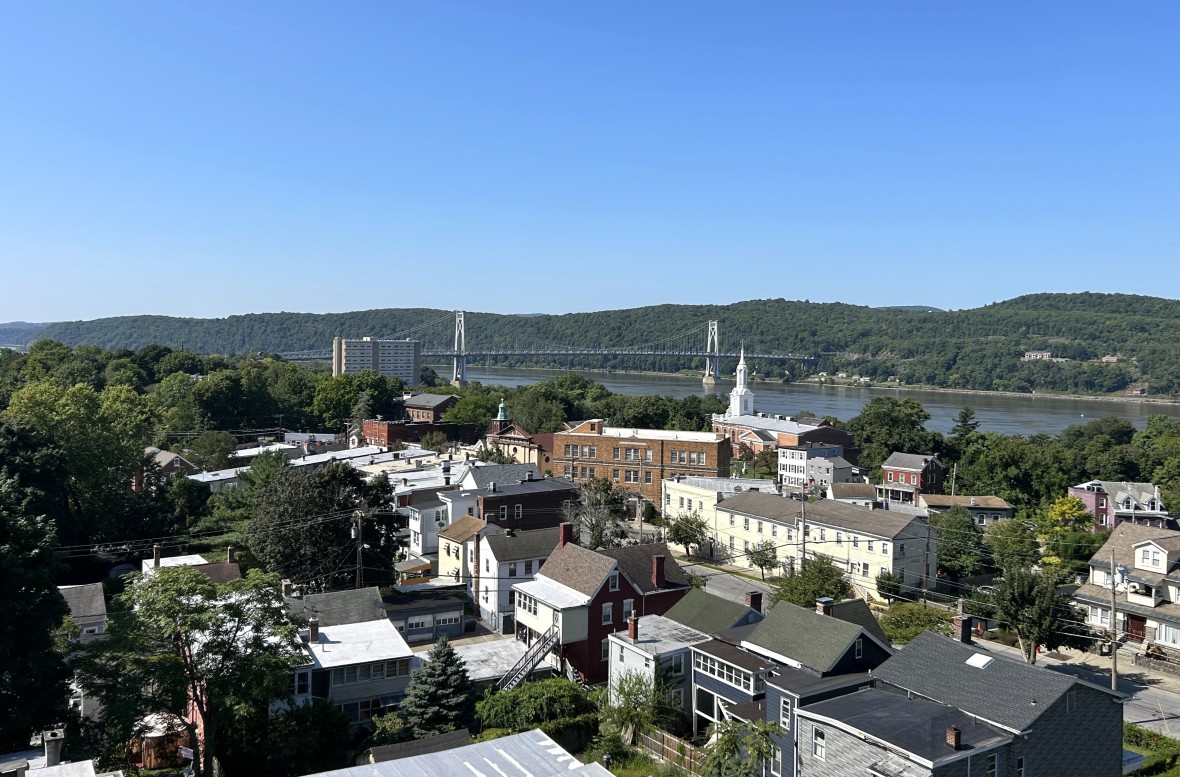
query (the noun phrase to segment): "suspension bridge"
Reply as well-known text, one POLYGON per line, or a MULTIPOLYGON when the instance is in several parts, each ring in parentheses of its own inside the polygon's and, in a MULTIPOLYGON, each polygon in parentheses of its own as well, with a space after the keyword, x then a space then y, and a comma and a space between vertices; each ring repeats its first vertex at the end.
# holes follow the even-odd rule
MULTIPOLYGON (((686 332, 682 332, 659 341, 631 346, 616 346, 596 348, 539 345, 519 348, 469 347, 466 342, 465 315, 463 311, 454 311, 453 344, 424 344, 421 353, 422 358, 444 359, 452 361, 452 383, 465 386, 468 359, 522 356, 618 356, 703 358, 705 363, 703 380, 706 385, 715 385, 719 372, 720 359, 739 358, 741 352, 732 348, 722 349, 717 321, 713 320, 686 332)), ((765 352, 756 347, 744 351, 747 359, 812 363, 818 358, 813 355, 765 352)), ((331 359, 331 348, 279 353, 279 357, 289 361, 322 361, 331 359)), ((418 336, 452 317, 448 315, 385 339, 413 339, 412 334, 418 336)))

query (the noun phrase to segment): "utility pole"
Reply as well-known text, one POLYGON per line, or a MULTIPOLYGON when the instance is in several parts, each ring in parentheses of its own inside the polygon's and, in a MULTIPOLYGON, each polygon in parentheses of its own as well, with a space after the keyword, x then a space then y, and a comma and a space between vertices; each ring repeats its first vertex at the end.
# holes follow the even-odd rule
POLYGON ((806 497, 801 503, 801 511, 800 513, 802 521, 801 536, 801 549, 799 569, 798 571, 801 572, 803 568, 803 563, 806 558, 806 544, 808 531, 806 521, 806 513, 805 509, 806 503, 806 497))
POLYGON ((927 594, 930 546, 932 528, 927 519, 926 532, 926 538, 921 577, 922 583, 922 597, 923 605, 926 606, 927 602, 927 594))
POLYGON ((355 588, 358 590, 362 587, 363 577, 362 557, 363 545, 362 521, 363 515, 362 511, 358 510, 354 512, 354 518, 355 522, 352 533, 353 537, 356 541, 356 551, 355 588))
POLYGON ((1112 658, 1111 683, 1111 689, 1117 691, 1118 661, 1117 663, 1118 647, 1117 602, 1115 554, 1112 548, 1109 580, 1110 584, 1111 598, 1112 658))

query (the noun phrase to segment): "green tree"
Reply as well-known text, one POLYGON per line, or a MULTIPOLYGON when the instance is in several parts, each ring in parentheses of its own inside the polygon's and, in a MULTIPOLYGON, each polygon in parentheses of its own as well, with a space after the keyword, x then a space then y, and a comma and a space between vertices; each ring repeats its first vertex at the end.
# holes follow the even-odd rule
POLYGON ((108 638, 88 645, 78 667, 84 683, 103 704, 99 720, 113 742, 128 742, 142 716, 164 711, 190 722, 185 725, 202 774, 213 775, 214 759, 224 760, 229 731, 258 724, 267 715, 267 702, 286 696, 291 670, 307 659, 297 640, 297 623, 290 618, 282 601, 277 578, 251 569, 246 578, 217 585, 197 569, 165 566, 146 576, 134 575, 123 594, 116 598, 115 616, 108 621, 108 638), (203 744, 197 737, 197 722, 204 732, 203 744))
POLYGON ((231 456, 235 450, 237 441, 232 435, 223 431, 207 431, 196 436, 190 444, 187 455, 192 463, 204 470, 211 471, 226 469, 231 466, 231 456))
POLYGON ((871 471, 879 468, 884 460, 893 452, 916 453, 937 453, 936 436, 926 431, 925 424, 931 417, 916 399, 879 396, 871 399, 862 409, 861 413, 848 421, 846 427, 854 436, 861 448, 860 463, 862 469, 871 471))
POLYGON ((352 516, 364 505, 364 489, 360 474, 346 463, 334 462, 314 472, 288 467, 275 472, 267 484, 252 495, 251 504, 254 516, 247 526, 246 541, 252 553, 267 569, 312 589, 329 590, 339 585, 347 585, 352 579, 351 560, 355 547, 350 536, 352 516))
POLYGON ((422 437, 420 443, 421 447, 426 450, 430 450, 440 454, 445 453, 450 450, 451 444, 446 435, 441 432, 435 431, 427 434, 422 437))
POLYGON ((0 655, 4 656, 0 673, 0 747, 8 751, 26 749, 31 732, 64 719, 68 672, 61 653, 56 649, 55 635, 69 610, 53 582, 58 569, 56 531, 52 517, 41 510, 48 506, 47 495, 35 485, 43 479, 53 477, 55 466, 51 452, 36 450, 36 441, 25 432, 0 423, 0 449, 13 457, 0 456, 0 570, 0 600, 5 603, 5 617, 0 624, 0 655))
POLYGON ((880 596, 890 601, 895 600, 901 597, 904 580, 902 573, 882 570, 875 579, 876 588, 880 596))
POLYGON ((777 551, 777 544, 771 540, 764 540, 751 547, 746 553, 749 564, 760 571, 763 581, 765 580, 767 570, 773 569, 778 566, 779 562, 777 551))
POLYGON ((511 690, 491 693, 476 703, 476 714, 483 728, 497 728, 512 731, 522 731, 539 727, 549 722, 574 718, 592 713, 597 709, 589 694, 579 685, 563 677, 525 682, 511 690))
POLYGON ((399 711, 407 726, 414 730, 415 739, 471 726, 474 714, 474 690, 463 661, 443 635, 430 651, 425 662, 414 670, 399 711))
POLYGON ((324 772, 349 765, 342 756, 351 741, 350 722, 339 706, 326 699, 314 699, 294 706, 270 719, 266 742, 271 769, 286 777, 324 772))
POLYGON ((984 542, 989 550, 993 566, 998 570, 1019 569, 1028 569, 1035 565, 1040 559, 1039 545, 1035 531, 1022 521, 1014 520, 1002 520, 988 526, 984 534, 984 542))
POLYGON ((604 698, 603 718, 620 730, 623 739, 626 744, 633 744, 636 736, 650 729, 669 727, 677 721, 681 709, 669 701, 669 664, 667 670, 655 675, 632 670, 623 672, 615 681, 604 698))
POLYGON ((580 490, 580 498, 572 517, 575 538, 585 541, 587 547, 593 549, 617 547, 627 538, 626 526, 623 522, 626 516, 625 507, 627 495, 625 491, 614 486, 610 481, 600 478, 583 485, 580 490))
POLYGON ((847 599, 852 595, 852 588, 842 571, 833 563, 832 558, 817 553, 814 558, 803 560, 800 571, 780 582, 773 596, 773 602, 785 601, 807 608, 813 608, 817 599, 823 597, 829 597, 836 601, 847 599))
POLYGON ((939 634, 950 635, 953 616, 951 612, 935 607, 928 607, 923 604, 895 602, 879 619, 886 636, 896 645, 903 645, 911 641, 924 631, 932 631, 939 634))
POLYGON ((983 543, 983 532, 965 507, 955 506, 945 511, 931 516, 930 523, 937 536, 937 563, 939 568, 955 579, 983 572, 986 549, 983 543))
POLYGON ((702 770, 707 777, 761 777, 774 752, 775 747, 774 736, 779 732, 776 726, 761 721, 749 722, 738 720, 730 720, 717 723, 713 726, 714 738, 713 744, 707 749, 702 770))
POLYGON ((413 731, 407 726, 402 718, 392 712, 372 718, 374 729, 370 739, 365 742, 368 747, 374 747, 401 743, 413 739, 413 731))
POLYGON ((1082 619, 1074 612, 1069 595, 1058 589, 1053 576, 1016 568, 1005 574, 994 596, 997 617, 1009 626, 1018 638, 1018 645, 1027 663, 1035 664, 1038 646, 1044 645, 1049 651, 1064 646, 1084 648, 1089 647, 1088 629, 1078 623, 1082 619))
POLYGON ((686 557, 691 555, 691 546, 696 545, 699 553, 704 544, 708 540, 709 527, 707 522, 697 511, 687 513, 682 512, 673 519, 665 529, 665 538, 667 542, 683 545, 686 557))

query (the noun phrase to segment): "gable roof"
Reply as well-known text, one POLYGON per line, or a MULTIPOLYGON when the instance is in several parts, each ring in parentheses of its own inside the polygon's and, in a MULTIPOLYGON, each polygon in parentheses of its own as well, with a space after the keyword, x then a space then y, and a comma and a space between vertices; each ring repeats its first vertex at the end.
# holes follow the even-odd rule
POLYGON ((930 632, 924 632, 873 672, 875 678, 891 685, 958 708, 987 721, 1018 732, 1028 729, 1044 711, 1079 682, 1075 678, 984 651, 930 632), (976 656, 981 656, 980 662, 988 660, 982 668, 965 663, 976 656))
POLYGON ((490 483, 504 484, 517 483, 522 480, 526 480, 530 471, 535 481, 541 479, 541 473, 535 464, 506 464, 471 467, 463 480, 465 487, 473 488, 482 490, 487 488, 490 483))
POLYGON ((369 587, 358 590, 344 590, 332 592, 306 595, 302 597, 286 597, 286 602, 291 612, 307 618, 315 617, 319 619, 321 627, 334 626, 385 619, 387 616, 378 587, 369 587))
POLYGON ((868 605, 863 599, 849 599, 832 604, 832 617, 860 626, 877 638, 884 645, 892 644, 877 619, 873 614, 868 605))
POLYGON ((465 542, 487 526, 486 521, 471 515, 464 515, 439 532, 439 538, 461 543, 465 542))
POLYGON ((862 626, 834 617, 821 614, 781 600, 770 608, 762 621, 753 628, 743 641, 743 645, 785 657, 821 673, 831 671, 857 639, 868 633, 862 626))
POLYGON ((105 619, 107 614, 102 583, 93 583, 91 584, 59 586, 59 589, 69 608, 71 616, 77 621, 84 619, 95 618, 105 619))
POLYGON ((1109 569, 1111 551, 1115 553, 1115 563, 1128 565, 1129 571, 1134 569, 1134 547, 1145 541, 1153 541, 1159 543, 1170 543, 1180 536, 1180 532, 1164 528, 1157 528, 1123 521, 1111 531, 1102 547, 1090 560, 1090 565, 1102 569, 1109 569))
POLYGON ((513 561, 534 558, 545 558, 556 549, 560 533, 559 527, 514 532, 511 536, 507 533, 490 535, 485 538, 494 557, 498 562, 513 561))
POLYGON ((615 559, 569 542, 553 551, 538 572, 538 577, 543 577, 573 590, 588 597, 593 597, 616 565, 615 559))
POLYGON ((707 634, 712 634, 729 629, 740 624, 753 611, 746 605, 721 598, 702 589, 692 588, 665 613, 664 617, 707 634))
POLYGON ((876 490, 874 484, 862 483, 831 483, 830 487, 832 494, 832 498, 837 500, 844 499, 861 499, 876 500, 876 490))
POLYGON ((917 471, 921 471, 925 469, 928 463, 933 463, 941 467, 942 465, 935 454, 914 454, 898 452, 892 452, 882 465, 883 468, 903 469, 917 471))
POLYGON ((221 561, 210 563, 192 565, 192 568, 201 572, 209 578, 213 583, 224 583, 239 579, 243 577, 238 562, 221 561))
MULTIPOLYGON (((873 510, 834 500, 822 500, 812 503, 806 503, 776 495, 760 492, 744 492, 730 497, 717 504, 717 511, 735 512, 789 524, 798 523, 804 511, 809 524, 823 525, 847 530, 859 534, 890 539, 902 534, 915 521, 916 515, 892 510, 873 510)), ((925 536, 924 531, 911 536, 925 536)))
POLYGON ((999 497, 987 495, 958 495, 928 494, 922 493, 919 498, 925 506, 938 510, 959 506, 970 508, 1012 510, 1014 506, 999 497))
POLYGON ((620 570, 640 593, 645 595, 660 590, 690 587, 690 580, 673 557, 665 543, 653 543, 605 549, 596 552, 616 561, 620 570), (658 555, 664 556, 665 585, 657 588, 653 580, 653 558, 658 555))

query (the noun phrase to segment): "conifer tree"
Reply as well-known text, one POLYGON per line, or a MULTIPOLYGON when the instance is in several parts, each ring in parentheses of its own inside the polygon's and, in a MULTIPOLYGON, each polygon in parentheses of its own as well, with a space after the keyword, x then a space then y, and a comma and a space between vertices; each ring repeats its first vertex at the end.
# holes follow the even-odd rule
POLYGON ((413 671, 406 695, 400 706, 399 715, 408 727, 412 729, 416 738, 457 730, 471 725, 474 713, 474 689, 463 661, 443 635, 430 651, 427 662, 413 671))

